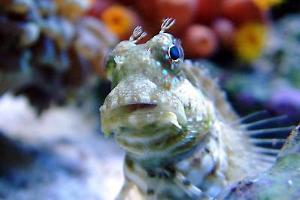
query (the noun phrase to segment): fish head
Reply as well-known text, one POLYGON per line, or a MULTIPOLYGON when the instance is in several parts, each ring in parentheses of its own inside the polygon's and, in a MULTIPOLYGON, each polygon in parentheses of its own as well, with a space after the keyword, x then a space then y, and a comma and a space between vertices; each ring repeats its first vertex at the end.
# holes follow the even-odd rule
POLYGON ((197 107, 198 101, 201 101, 196 90, 188 80, 184 76, 182 69, 184 57, 183 49, 179 40, 172 35, 162 31, 144 44, 137 44, 133 41, 122 41, 112 50, 108 57, 106 64, 108 77, 112 82, 113 89, 108 95, 100 109, 102 130, 107 135, 113 134, 116 140, 124 149, 133 154, 142 157, 154 157, 161 153, 162 149, 167 154, 166 148, 173 152, 179 149, 178 142, 184 141, 185 145, 188 141, 196 139, 189 135, 188 122, 197 111, 189 109, 197 107))

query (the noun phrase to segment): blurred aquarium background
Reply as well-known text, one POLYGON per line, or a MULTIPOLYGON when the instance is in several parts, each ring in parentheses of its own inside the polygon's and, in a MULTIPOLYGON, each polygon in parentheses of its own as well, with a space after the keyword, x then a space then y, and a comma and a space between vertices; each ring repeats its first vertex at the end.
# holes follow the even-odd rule
POLYGON ((185 51, 185 58, 200 62, 227 93, 227 97, 237 112, 242 116, 258 111, 266 110, 269 116, 286 115, 285 124, 295 124, 300 121, 300 1, 296 0, 154 0, 150 1, 134 0, 0 0, 0 199, 37 200, 113 199, 122 185, 122 165, 123 151, 109 138, 104 138, 100 131, 99 114, 99 107, 110 90, 110 83, 106 78, 104 63, 105 57, 109 50, 120 41, 128 39, 135 26, 141 25, 148 34, 144 42, 159 32, 162 19, 169 17, 176 18, 176 25, 169 31, 181 40, 185 51))

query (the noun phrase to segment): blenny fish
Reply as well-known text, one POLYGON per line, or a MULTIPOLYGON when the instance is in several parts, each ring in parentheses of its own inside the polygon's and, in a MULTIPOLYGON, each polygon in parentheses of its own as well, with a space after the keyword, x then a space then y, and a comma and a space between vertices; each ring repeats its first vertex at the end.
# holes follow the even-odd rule
MULTIPOLYGON (((198 199, 215 199, 226 186, 247 176, 251 176, 268 168, 275 159, 277 149, 271 149, 267 146, 259 146, 258 143, 270 143, 283 142, 278 139, 252 138, 251 135, 269 132, 267 129, 250 131, 246 129, 252 124, 242 124, 243 120, 237 116, 226 99, 225 95, 204 69, 198 66, 196 62, 184 60, 184 52, 180 41, 166 31, 175 23, 175 19, 167 18, 163 22, 159 33, 143 44, 137 44, 146 34, 139 25, 135 28, 129 40, 121 41, 108 55, 106 64, 107 74, 112 83, 113 89, 106 98, 100 109, 102 129, 105 135, 113 135, 116 141, 126 152, 124 168, 125 183, 116 199, 198 199)), ((253 124, 262 123, 276 118, 258 121, 253 124)))

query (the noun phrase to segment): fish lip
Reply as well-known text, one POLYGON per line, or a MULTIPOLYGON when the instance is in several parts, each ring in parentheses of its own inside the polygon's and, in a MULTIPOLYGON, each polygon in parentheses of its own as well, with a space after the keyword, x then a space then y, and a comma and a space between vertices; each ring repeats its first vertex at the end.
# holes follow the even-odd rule
POLYGON ((131 113, 135 111, 149 109, 153 109, 157 107, 159 105, 155 103, 130 103, 132 104, 128 104, 120 106, 119 108, 123 108, 122 107, 127 109, 129 113, 131 113))
POLYGON ((135 103, 131 103, 119 105, 113 108, 103 108, 105 107, 104 105, 99 108, 101 115, 105 115, 108 113, 109 113, 120 110, 125 109, 128 114, 131 114, 135 112, 136 111, 145 111, 149 110, 154 109, 160 106, 166 106, 157 103, 149 102, 133 102, 135 103))

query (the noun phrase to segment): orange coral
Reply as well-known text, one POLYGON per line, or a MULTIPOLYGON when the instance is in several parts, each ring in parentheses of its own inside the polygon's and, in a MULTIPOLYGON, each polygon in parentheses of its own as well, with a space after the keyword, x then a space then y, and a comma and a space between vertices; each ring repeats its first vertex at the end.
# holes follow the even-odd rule
POLYGON ((104 10, 104 11, 101 16, 102 21, 104 22, 109 29, 111 31, 117 35, 120 39, 124 39, 130 35, 132 29, 135 24, 136 20, 134 13, 128 9, 120 5, 113 5, 104 10))
POLYGON ((269 9, 271 7, 282 2, 282 0, 253 0, 256 5, 262 10, 264 11, 269 9))

